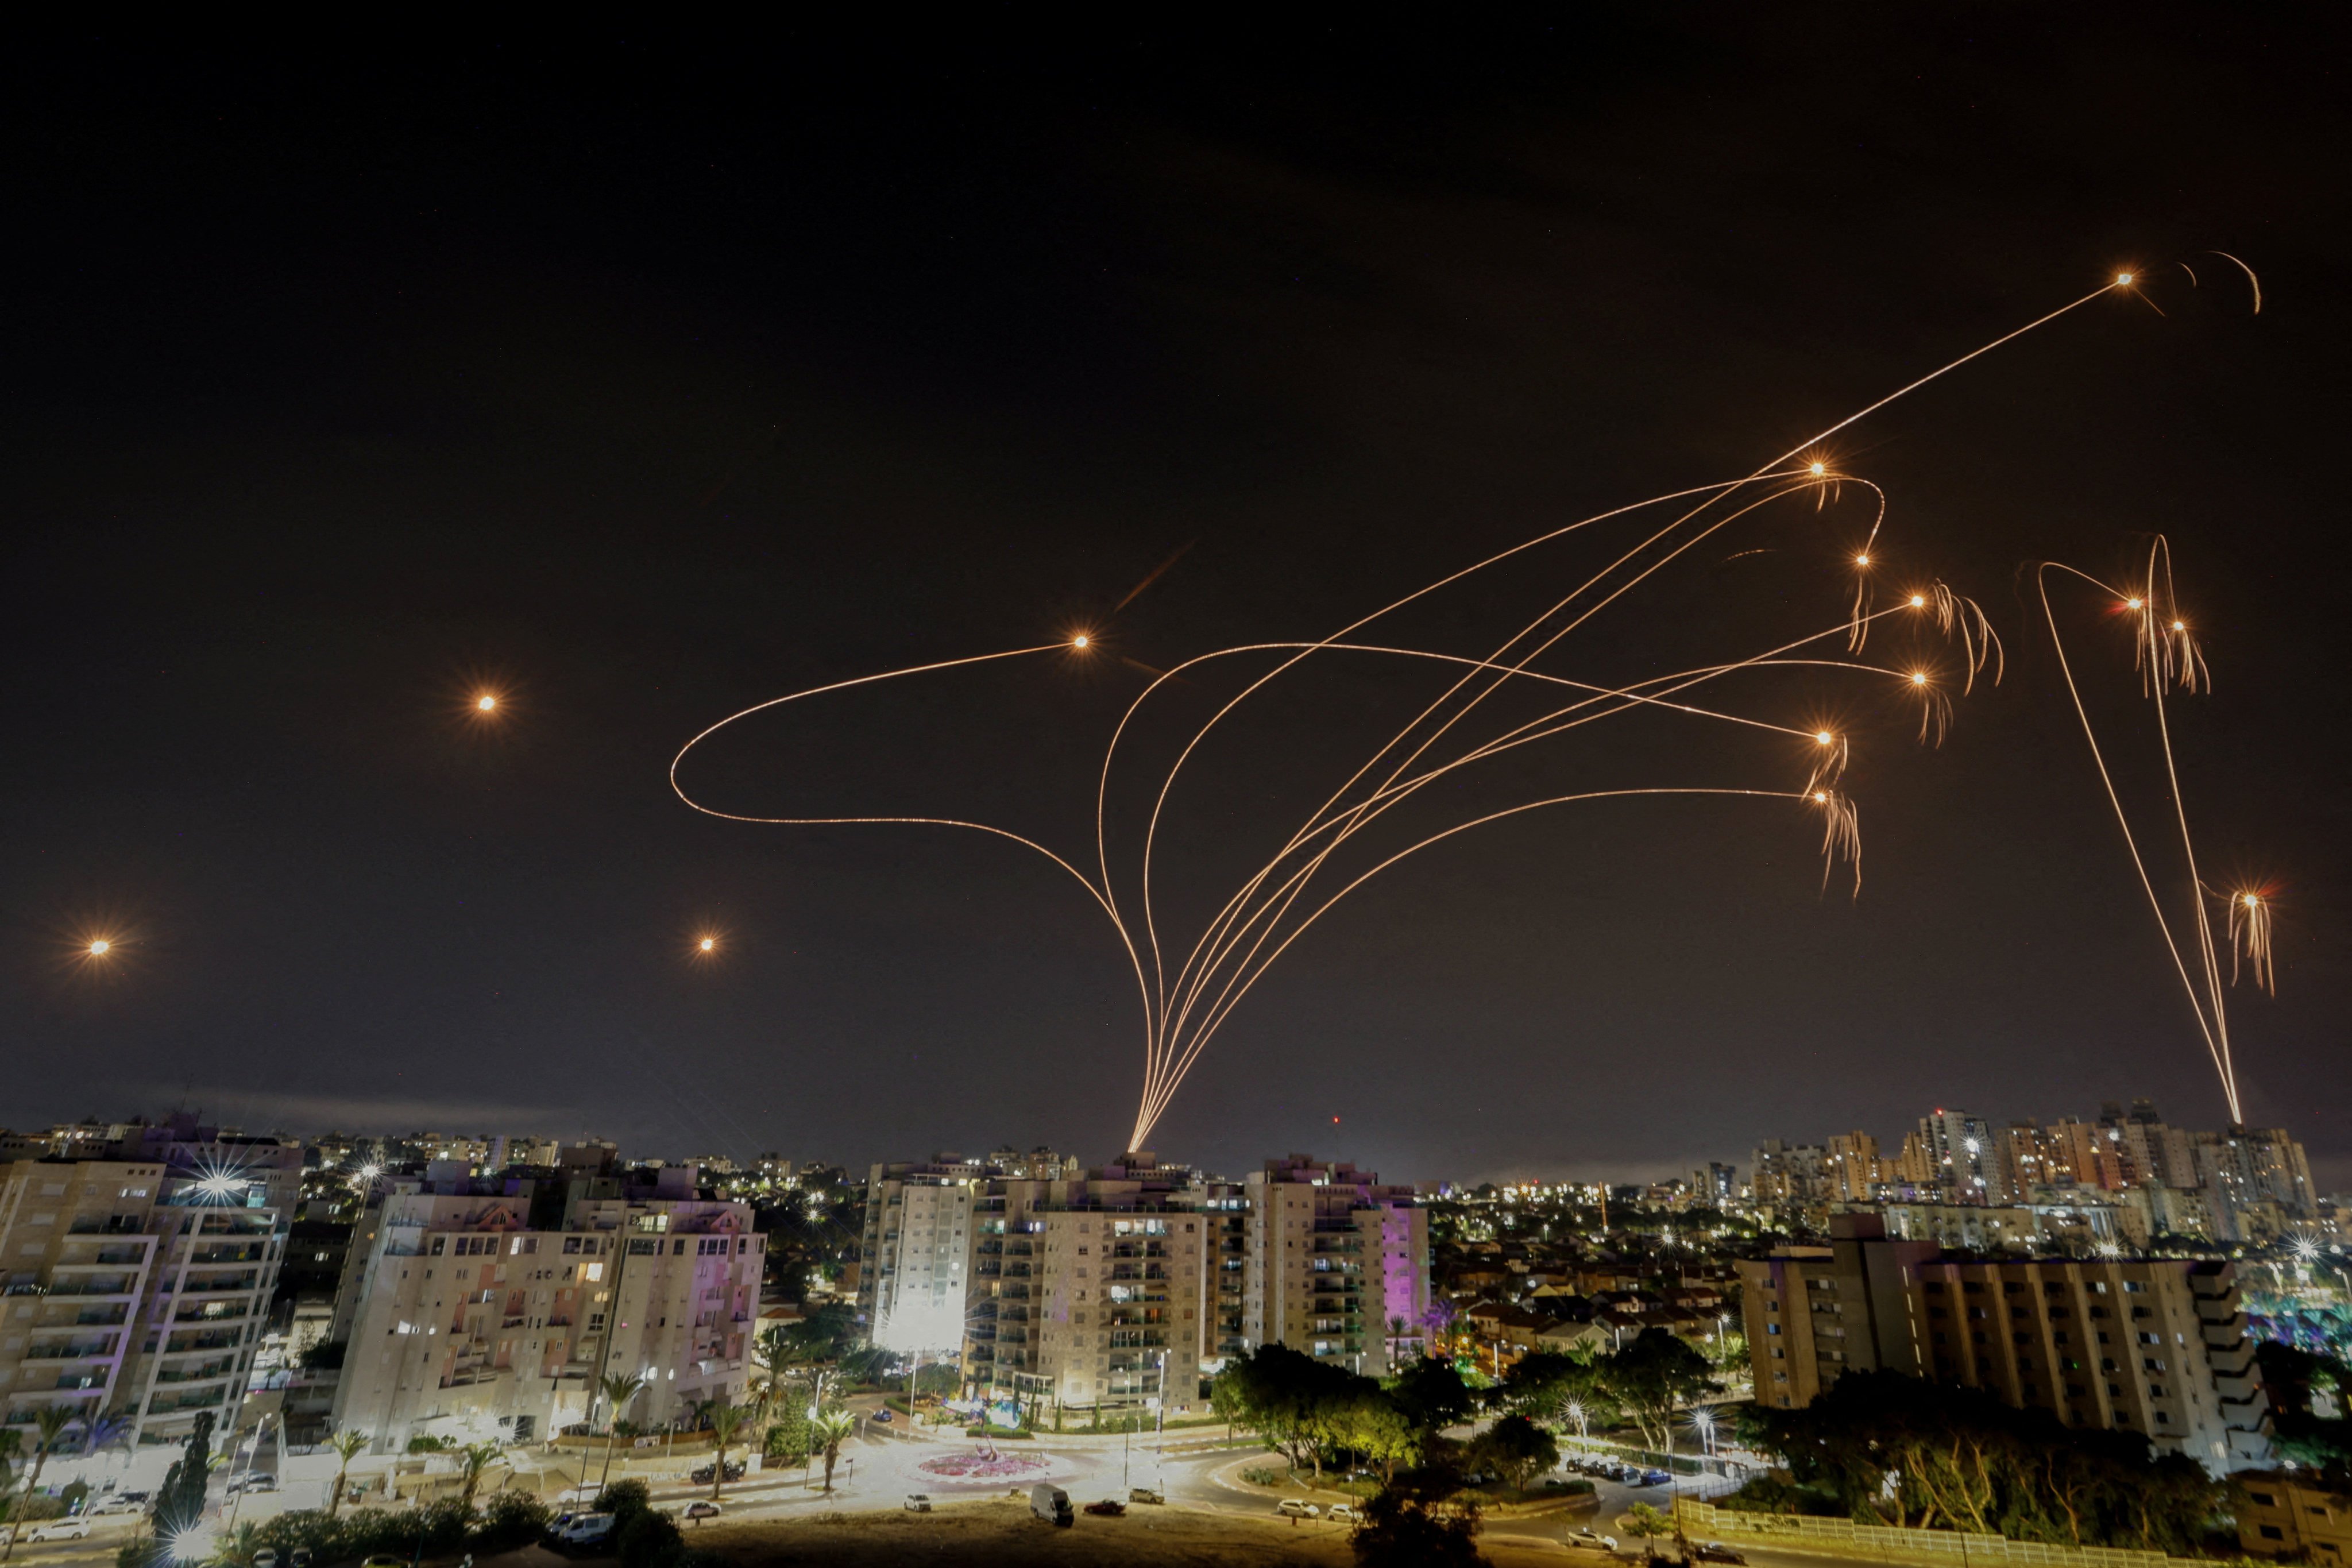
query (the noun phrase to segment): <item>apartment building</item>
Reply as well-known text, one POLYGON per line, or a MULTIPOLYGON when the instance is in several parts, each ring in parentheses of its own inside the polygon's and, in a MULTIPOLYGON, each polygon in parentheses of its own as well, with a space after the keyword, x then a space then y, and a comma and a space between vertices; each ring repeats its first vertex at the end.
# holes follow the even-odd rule
POLYGON ((1161 1168, 1148 1152, 1082 1175, 997 1178, 990 1182, 975 1221, 970 1320, 964 1342, 966 1375, 982 1388, 1084 1408, 1185 1410, 1201 1403, 1201 1378, 1219 1339, 1213 1263, 1225 1189, 1186 1168, 1161 1168))
POLYGON ((204 1412, 230 1426, 244 1397, 284 1255, 288 1226, 299 1192, 300 1150, 271 1140, 227 1137, 184 1116, 158 1126, 128 1124, 98 1159, 75 1154, 16 1161, 0 1171, 0 1419, 27 1423, 37 1405, 68 1403, 86 1417, 121 1416, 133 1445, 177 1442, 204 1412))
POLYGON ((569 1424, 619 1414, 646 1426, 680 1418, 704 1399, 740 1400, 748 1384, 747 1352, 758 1307, 765 1249, 748 1205, 699 1197, 691 1167, 664 1167, 648 1182, 579 1177, 562 1185, 474 1177, 451 1161, 406 1191, 387 1192, 354 1234, 354 1248, 366 1244, 349 1298, 351 1324, 332 1424, 370 1433, 378 1452, 401 1451, 415 1436, 523 1440, 550 1435, 569 1424), (646 1384, 620 1413, 595 1409, 598 1380, 607 1373, 635 1373, 646 1384))
POLYGON ((1243 1342, 1251 1346, 1276 1342, 1370 1375, 1387 1375, 1397 1362, 1417 1352, 1429 1301, 1426 1215, 1409 1187, 1381 1185, 1376 1174, 1294 1153, 1249 1174, 1244 1184, 1243 1342))
POLYGON ((872 1343, 902 1353, 941 1352, 961 1345, 972 1256, 974 1203, 990 1179, 1003 1173, 999 1167, 943 1153, 929 1163, 877 1164, 870 1169, 858 1281, 858 1305, 872 1343))
POLYGON ((1889 1239, 1876 1215, 1836 1215, 1830 1247, 1792 1248, 1766 1260, 1741 1263, 1745 1318, 1758 1399, 1780 1407, 1804 1406, 1848 1370, 1885 1370, 1988 1390, 2016 1407, 2048 1409, 2069 1425, 2141 1433, 2163 1449, 2186 1453, 2219 1474, 2265 1459, 2268 1454, 2267 1406, 2240 1310, 2232 1265, 2223 1262, 2112 1258, 1967 1262, 1946 1259, 1935 1241, 1889 1239))
POLYGON ((940 1236, 963 1222, 957 1198, 917 1195, 963 1180, 971 1194, 962 1324, 964 1373, 971 1387, 1083 1408, 1192 1408, 1202 1401, 1202 1381, 1227 1360, 1273 1340, 1373 1376, 1418 1349, 1428 1304, 1428 1220, 1410 1187, 1386 1187, 1365 1171, 1291 1153, 1237 1184, 1160 1163, 1145 1151, 1083 1174, 1069 1162, 1012 1162, 1001 1152, 989 1160, 878 1168, 867 1200, 886 1219, 870 1232, 869 1257, 902 1270, 895 1289, 878 1279, 867 1287, 872 1310, 913 1299, 907 1283, 935 1289, 944 1265, 940 1236), (901 1218, 891 1242, 891 1200, 901 1218))
POLYGON ((2352 1561, 2352 1489, 2330 1485, 2322 1472, 2274 1470, 2241 1473, 2233 1477, 2232 1509, 2242 1546, 2249 1555, 2340 1568, 2352 1561))

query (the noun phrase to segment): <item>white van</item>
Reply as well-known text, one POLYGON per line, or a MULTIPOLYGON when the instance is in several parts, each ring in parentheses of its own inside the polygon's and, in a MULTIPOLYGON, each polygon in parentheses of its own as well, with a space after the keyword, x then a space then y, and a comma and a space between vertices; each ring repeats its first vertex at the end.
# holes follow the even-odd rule
POLYGON ((585 1547, 599 1544, 612 1534, 616 1516, 609 1512, 588 1512, 575 1515, 553 1532, 552 1543, 560 1547, 585 1547))
POLYGON ((1039 1483, 1031 1490, 1030 1504, 1033 1516, 1061 1527, 1068 1527, 1074 1523, 1075 1512, 1066 1491, 1049 1483, 1039 1483))

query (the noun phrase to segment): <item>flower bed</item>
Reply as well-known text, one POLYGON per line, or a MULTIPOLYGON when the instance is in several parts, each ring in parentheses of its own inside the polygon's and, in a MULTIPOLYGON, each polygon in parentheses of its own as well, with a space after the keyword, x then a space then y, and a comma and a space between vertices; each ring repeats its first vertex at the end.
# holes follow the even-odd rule
POLYGON ((979 1451, 928 1458, 916 1467, 922 1473, 945 1479, 987 1481, 1009 1479, 1035 1475, 1052 1468, 1050 1460, 1032 1455, 1013 1455, 979 1451))

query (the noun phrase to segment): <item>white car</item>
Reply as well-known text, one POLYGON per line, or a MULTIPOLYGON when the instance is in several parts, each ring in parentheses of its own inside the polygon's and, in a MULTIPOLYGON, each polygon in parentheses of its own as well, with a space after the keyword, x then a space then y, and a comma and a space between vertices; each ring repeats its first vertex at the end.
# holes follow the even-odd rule
POLYGON ((1360 1515, 1351 1504, 1342 1502, 1329 1505, 1324 1509, 1322 1516, 1326 1521, 1352 1525, 1360 1521, 1360 1515))
POLYGON ((118 1497, 107 1500, 86 1510, 85 1517, 95 1518, 135 1516, 144 1512, 144 1503, 137 1500, 118 1497))
POLYGON ((89 1535, 91 1527, 89 1520, 84 1517, 56 1520, 41 1525, 29 1531, 26 1537, 28 1541, 38 1542, 84 1539, 89 1535))
POLYGON ((1601 1534, 1586 1526, 1571 1531, 1567 1538, 1567 1543, 1572 1546, 1580 1546, 1613 1552, 1617 1547, 1616 1538, 1601 1534))
POLYGON ((916 1493, 908 1495, 904 1500, 903 1507, 906 1511, 923 1512, 934 1511, 932 1499, 927 1494, 916 1493))
POLYGON ((554 1499, 554 1506, 560 1510, 568 1508, 583 1507, 593 1504, 604 1489, 599 1485, 580 1484, 566 1489, 554 1499))
POLYGON ((1312 1502, 1299 1498, 1285 1498, 1277 1503, 1277 1514, 1286 1517, 1314 1519, 1320 1518, 1321 1510, 1312 1502))

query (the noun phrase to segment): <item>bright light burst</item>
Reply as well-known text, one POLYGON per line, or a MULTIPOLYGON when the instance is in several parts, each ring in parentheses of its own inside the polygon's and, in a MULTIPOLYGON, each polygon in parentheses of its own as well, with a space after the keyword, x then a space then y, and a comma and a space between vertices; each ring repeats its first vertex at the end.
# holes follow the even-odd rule
POLYGON ((90 956, 103 958, 110 952, 113 945, 110 940, 104 938, 99 938, 91 941, 88 945, 87 951, 90 956))
MULTIPOLYGON (((1619 684, 1598 684, 1538 666, 1579 629, 1715 535, 1802 493, 1822 509, 1849 486, 1874 499, 1870 526, 1846 556, 1855 567, 1870 567, 1887 502, 1878 487, 1843 473, 1806 454, 1852 425, 1932 381, 2133 280, 2127 274, 1902 386, 1744 477, 1696 487, 1585 517, 1452 573, 1313 642, 1263 642, 1212 650, 1158 673, 1117 724, 1097 778, 1094 865, 1088 869, 1032 838, 983 822, 932 816, 780 816, 720 811, 689 796, 679 776, 686 756, 719 730, 768 709, 880 682, 1093 646, 1094 634, 887 671, 788 694, 726 717, 690 739, 670 764, 672 788, 692 809, 730 821, 786 825, 898 824, 965 827, 1037 851, 1080 884, 1108 918, 1129 959, 1143 1015, 1144 1091, 1128 1147, 1141 1148, 1193 1064, 1262 975, 1333 906, 1381 872, 1460 833, 1548 808, 1643 796, 1701 796, 1800 803, 1822 815, 1824 871, 1860 861, 1858 813, 1834 785, 1847 761, 1848 742, 1836 732, 1691 700, 1703 686, 1745 686, 1760 671, 1799 668, 1889 683, 1921 705, 1921 739, 1940 739, 1951 718, 1951 695, 1925 665, 1867 664, 1816 646, 1842 636, 1852 656, 1885 616, 1918 610, 1908 629, 1958 645, 1960 695, 1989 668, 1999 680, 2001 649, 1980 607, 1939 583, 1876 609, 1869 574, 1855 573, 1853 604, 1838 622, 1739 658, 1698 662, 1619 684), (1350 772, 1188 942, 1165 929, 1152 892, 1165 810, 1176 784, 1212 731, 1238 707, 1312 657, 1322 666, 1339 657, 1405 661, 1403 668, 1451 672, 1452 684, 1350 772), (1448 802, 1468 769, 1605 720, 1638 711, 1810 742, 1811 776, 1770 787, 1708 782, 1550 793, 1453 822, 1352 869, 1339 855, 1407 801, 1448 802), (1527 571, 1526 552, 1614 523, 1637 528, 1634 543, 1607 546, 1606 563, 1549 595, 1549 606, 1477 656, 1377 642, 1362 634, 1382 617, 1506 563, 1527 571), (1197 686, 1230 659, 1273 663, 1216 705, 1146 784, 1150 802, 1131 867, 1113 874, 1111 795, 1121 743, 1169 682, 1197 686), (1542 712, 1503 714, 1507 701, 1533 698, 1542 712)), ((2159 655, 2168 679, 2195 656, 2178 629, 2159 655)))

